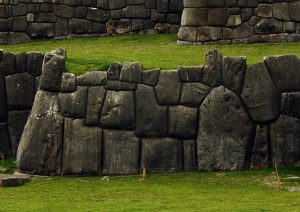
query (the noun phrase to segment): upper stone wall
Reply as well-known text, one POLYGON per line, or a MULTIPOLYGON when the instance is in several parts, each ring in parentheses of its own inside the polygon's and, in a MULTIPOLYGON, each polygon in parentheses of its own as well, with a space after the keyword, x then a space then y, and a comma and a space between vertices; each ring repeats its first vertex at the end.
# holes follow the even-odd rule
POLYGON ((42 38, 49 38, 86 35, 113 34, 122 34, 132 32, 144 32, 154 29, 159 32, 177 32, 180 22, 181 15, 183 7, 183 0, 57 0, 53 1, 45 0, 0 0, 0 44, 17 43, 25 42, 31 39, 42 38))
POLYGON ((179 43, 246 43, 270 42, 291 41, 300 41, 300 0, 184 0, 184 9, 181 22, 181 27, 178 34, 179 43))

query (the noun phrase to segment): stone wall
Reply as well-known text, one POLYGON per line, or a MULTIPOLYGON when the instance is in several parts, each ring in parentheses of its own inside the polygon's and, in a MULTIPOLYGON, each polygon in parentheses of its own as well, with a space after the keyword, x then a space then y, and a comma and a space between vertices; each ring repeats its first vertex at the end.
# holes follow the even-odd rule
POLYGON ((30 116, 27 121, 18 150, 17 165, 20 171, 46 175, 99 174, 109 175, 138 174, 143 167, 149 172, 171 172, 205 170, 216 170, 229 171, 252 168, 267 167, 273 163, 279 166, 300 166, 300 71, 300 60, 292 55, 269 57, 262 61, 247 68, 245 57, 225 57, 215 50, 208 52, 204 65, 192 67, 181 67, 176 70, 162 71, 158 69, 144 70, 139 63, 112 64, 107 72, 90 72, 77 77, 70 73, 64 73, 66 53, 62 48, 49 53, 46 52, 38 89, 30 116))
POLYGON ((183 6, 182 0, 57 0, 53 1, 45 0, 0 0, 0 44, 15 43, 20 43, 25 42, 31 39, 42 38, 48 38, 74 36, 81 35, 116 34, 122 34, 132 32, 144 32, 150 29, 154 29, 159 32, 174 32, 178 30, 183 6))
POLYGON ((196 43, 200 44, 211 43, 248 43, 269 42, 296 41, 300 41, 300 0, 184 0, 184 9, 182 17, 181 26, 178 36, 178 43, 184 44, 187 43, 196 43))
POLYGON ((44 54, 36 52, 31 52, 15 55, 11 53, 4 53, 0 48, 0 155, 4 155, 6 157, 16 156, 17 149, 26 121, 31 109, 38 84, 39 77, 41 73, 44 54))

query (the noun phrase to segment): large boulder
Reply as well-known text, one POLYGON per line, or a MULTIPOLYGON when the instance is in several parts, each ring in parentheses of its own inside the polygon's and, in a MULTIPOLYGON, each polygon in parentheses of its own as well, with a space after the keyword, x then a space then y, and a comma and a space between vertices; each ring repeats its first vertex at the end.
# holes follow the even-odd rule
POLYGON ((222 86, 215 88, 214 87, 200 107, 200 117, 197 141, 198 161, 198 168, 201 170, 220 170, 227 171, 238 170, 246 167, 246 163, 250 159, 249 148, 252 143, 255 130, 255 125, 253 124, 248 116, 246 111, 238 96, 228 89, 227 89, 222 86))
POLYGON ((77 78, 77 85, 82 86, 96 86, 105 85, 107 82, 107 73, 102 71, 91 71, 93 72, 88 72, 78 77, 77 78))
POLYGON ((216 50, 210 50, 206 55, 205 63, 203 68, 202 77, 202 82, 207 85, 213 87, 217 86, 221 84, 221 80, 222 60, 222 54, 216 50))
POLYGON ((138 174, 139 170, 139 160, 140 142, 139 138, 137 138, 133 132, 129 131, 122 131, 104 130, 104 136, 103 134, 104 140, 103 147, 104 149, 103 154, 103 169, 102 174, 115 175, 121 175, 138 174))
POLYGON ((281 112, 285 114, 299 118, 300 118, 300 92, 292 92, 288 93, 282 93, 281 102, 281 112))
POLYGON ((278 166, 295 166, 300 167, 300 119, 292 117, 285 115, 280 115, 279 119, 275 123, 271 125, 270 135, 272 150, 272 157, 273 161, 272 162, 278 166))
POLYGON ((84 120, 78 119, 72 119, 66 118, 64 124, 64 132, 63 155, 63 161, 62 174, 66 175, 73 174, 87 174, 96 173, 98 174, 101 167, 101 158, 102 136, 102 129, 95 127, 88 127, 84 125, 84 120))
POLYGON ((140 137, 150 137, 167 136, 168 116, 168 112, 167 107, 161 106, 158 105, 156 97, 154 88, 149 86, 143 85, 138 85, 137 90, 135 94, 136 114, 136 129, 135 133, 140 137))
POLYGON ((101 115, 100 122, 100 126, 104 128, 122 129, 127 130, 134 130, 135 128, 135 118, 134 97, 134 93, 131 91, 121 91, 117 92, 113 91, 107 91, 107 92, 101 115))
POLYGON ((18 149, 17 156, 17 167, 21 170, 28 171, 35 174, 46 175, 59 174, 61 166, 61 153, 63 130, 63 118, 60 113, 60 108, 57 94, 39 90, 36 95, 33 107, 24 129, 18 149))
POLYGON ((183 105, 191 106, 195 107, 199 107, 201 103, 202 103, 209 92, 210 92, 211 89, 212 88, 201 83, 183 83, 182 88, 180 100, 180 103, 183 105))
POLYGON ((248 110, 251 117, 254 121, 260 122, 264 122, 271 121, 277 118, 280 112, 280 103, 281 95, 279 91, 274 84, 265 64, 261 62, 251 66, 247 70, 245 76, 244 84, 241 96, 248 110))
POLYGON ((141 168, 146 168, 147 172, 152 173, 156 172, 160 173, 171 172, 183 171, 183 148, 182 141, 177 139, 165 138, 160 138, 156 139, 143 139, 142 141, 141 164, 141 168))

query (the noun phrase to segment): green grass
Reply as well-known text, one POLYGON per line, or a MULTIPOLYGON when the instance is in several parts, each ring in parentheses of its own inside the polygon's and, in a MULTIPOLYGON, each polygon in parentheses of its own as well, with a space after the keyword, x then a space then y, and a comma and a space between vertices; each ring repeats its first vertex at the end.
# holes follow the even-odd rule
POLYGON ((300 56, 300 43, 264 44, 249 44, 227 45, 186 46, 180 46, 176 44, 176 35, 128 35, 126 36, 120 36, 97 38, 81 38, 62 40, 47 40, 37 41, 25 44, 0 46, 6 52, 13 52, 17 53, 29 51, 40 51, 45 52, 60 47, 66 48, 68 52, 68 57, 67 66, 68 70, 77 74, 81 74, 87 71, 100 70, 106 70, 112 62, 138 61, 143 64, 145 69, 160 67, 162 69, 175 69, 181 65, 198 65, 203 64, 206 52, 210 49, 215 48, 219 50, 226 56, 247 56, 249 65, 262 60, 266 55, 283 54, 294 54, 300 56))
MULTIPOLYGON (((0 211, 117 211, 281 211, 300 211, 300 192, 290 193, 286 188, 290 186, 300 186, 300 182, 284 181, 280 190, 276 190, 276 181, 271 169, 262 169, 264 170, 221 173, 202 172, 194 173, 181 173, 165 175, 149 175, 145 180, 141 181, 139 176, 121 176, 110 177, 110 181, 102 181, 100 177, 61 177, 37 179, 20 187, 12 188, 0 188, 0 211)), ((292 176, 300 176, 300 168, 287 168, 278 170, 281 177, 292 176)))
POLYGON ((11 158, 10 159, 2 160, 0 160, 0 174, 12 174, 14 171, 16 166, 15 161, 15 159, 11 158))

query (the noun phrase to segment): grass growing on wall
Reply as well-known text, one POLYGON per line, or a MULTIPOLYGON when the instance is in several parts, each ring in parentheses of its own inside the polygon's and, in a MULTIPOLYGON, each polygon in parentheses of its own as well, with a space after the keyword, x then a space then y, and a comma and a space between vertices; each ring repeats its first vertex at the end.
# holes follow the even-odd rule
POLYGON ((120 36, 97 38, 82 38, 62 40, 49 40, 37 41, 25 44, 11 45, 4 45, 0 46, 6 52, 13 52, 17 53, 29 51, 40 51, 45 52, 60 47, 66 48, 68 52, 68 56, 67 67, 69 71, 77 74, 81 74, 87 71, 100 70, 106 70, 111 63, 117 61, 121 62, 130 61, 138 61, 143 64, 145 69, 159 67, 162 69, 175 69, 181 65, 198 65, 203 64, 206 52, 210 49, 215 48, 219 50, 226 56, 247 56, 249 65, 261 61, 266 55, 294 54, 300 57, 300 43, 264 44, 247 44, 225 45, 188 46, 180 46, 176 44, 177 35, 128 35, 126 36, 120 36))
MULTIPOLYGON (((287 187, 292 187, 300 186, 300 182, 283 180, 281 189, 277 190, 277 181, 271 169, 263 169, 265 170, 234 172, 228 173, 212 173, 208 172, 190 173, 182 173, 166 175, 150 175, 144 181, 138 176, 132 176, 110 177, 110 181, 104 181, 99 177, 73 177, 65 178, 59 177, 55 178, 37 179, 21 187, 11 188, 0 188, 0 211, 117 211, 281 211, 300 211, 300 192, 288 192, 287 187)), ((294 168, 288 169, 280 169, 279 173, 281 177, 293 176, 300 176, 300 169, 294 168)))

